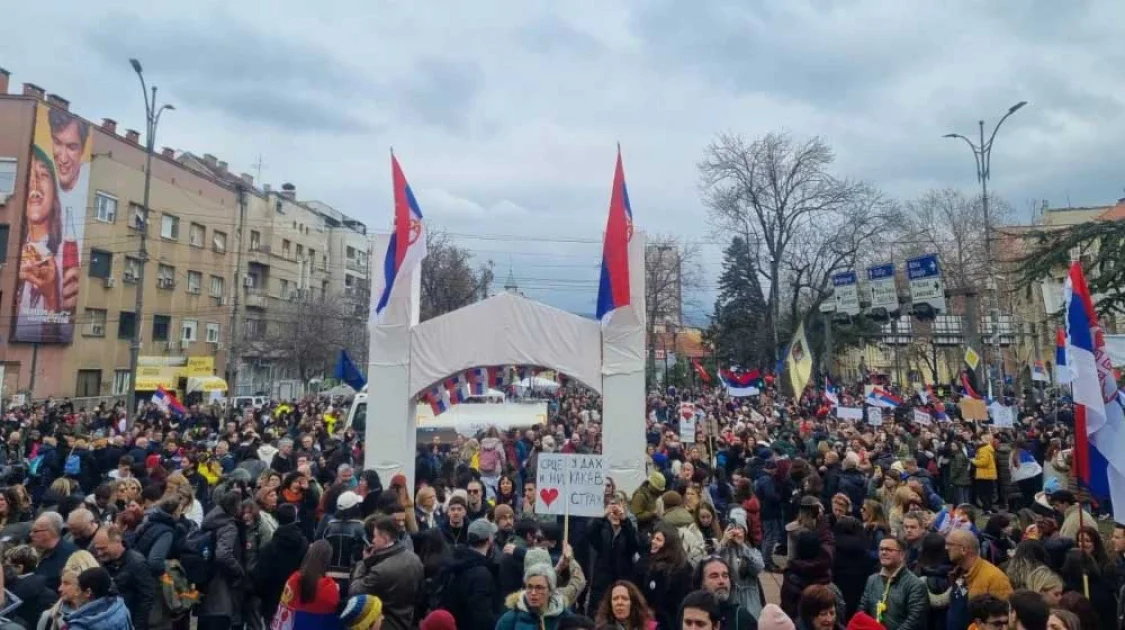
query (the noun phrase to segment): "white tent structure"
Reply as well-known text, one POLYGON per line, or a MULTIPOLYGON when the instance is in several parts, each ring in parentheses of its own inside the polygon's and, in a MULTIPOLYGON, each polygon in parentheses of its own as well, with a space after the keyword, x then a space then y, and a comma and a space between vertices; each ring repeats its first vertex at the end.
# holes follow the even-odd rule
MULTIPOLYGON (((583 318, 511 293, 504 293, 419 324, 420 268, 416 268, 411 282, 397 282, 382 316, 371 324, 368 376, 369 408, 378 410, 379 421, 366 423, 364 468, 377 470, 383 479, 402 471, 413 488, 416 441, 416 396, 436 383, 472 367, 499 365, 537 365, 564 373, 603 395, 603 444, 608 474, 622 491, 631 492, 644 481, 645 331, 644 236, 638 230, 629 243, 631 305, 616 310, 603 322, 583 318)), ((372 259, 382 260, 388 247, 390 235, 377 235, 372 259)), ((373 286, 372 296, 380 296, 383 287, 373 286)), ((375 273, 376 285, 382 277, 375 273)))
POLYGON ((558 389, 559 384, 553 380, 541 377, 524 378, 516 385, 518 389, 523 390, 531 389, 536 390, 552 392, 558 389))

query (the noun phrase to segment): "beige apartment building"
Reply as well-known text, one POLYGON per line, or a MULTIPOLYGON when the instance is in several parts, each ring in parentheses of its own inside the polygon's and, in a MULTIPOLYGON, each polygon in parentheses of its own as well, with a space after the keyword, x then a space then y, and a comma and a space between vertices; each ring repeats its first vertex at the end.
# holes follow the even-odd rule
MULTIPOLYGON (((188 377, 224 377, 234 381, 232 394, 276 393, 277 383, 295 379, 292 357, 269 346, 301 302, 328 299, 348 302, 347 313, 365 322, 370 294, 369 260, 371 245, 364 225, 323 203, 298 201, 294 185, 257 187, 251 175, 233 172, 217 157, 163 148, 153 154, 144 287, 144 318, 136 317, 135 300, 142 270, 138 255, 142 225, 146 152, 142 135, 107 118, 96 124, 73 114, 66 100, 30 83, 9 95, 9 73, 0 69, 0 288, 0 397, 73 397, 95 401, 123 397, 131 387, 128 353, 136 325, 143 331, 137 391, 152 391, 158 386, 184 391, 188 377), (32 282, 22 270, 52 269, 32 282)), ((284 391, 298 394, 301 385, 284 391)))

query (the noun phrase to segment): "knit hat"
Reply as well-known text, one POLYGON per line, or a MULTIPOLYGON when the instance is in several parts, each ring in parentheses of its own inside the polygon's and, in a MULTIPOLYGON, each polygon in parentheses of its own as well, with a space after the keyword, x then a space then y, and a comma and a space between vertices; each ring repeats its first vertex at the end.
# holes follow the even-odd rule
POLYGON ((729 519, 730 526, 740 528, 745 531, 748 529, 747 524, 747 513, 745 509, 740 507, 735 507, 730 510, 729 519))
POLYGON ((683 505, 683 498, 677 491, 668 491, 661 496, 661 500, 665 509, 669 509, 683 505))
POLYGON ((758 621, 758 630, 795 630, 795 624, 786 613, 784 613, 780 607, 775 604, 767 604, 761 611, 758 621))
POLYGON ((660 492, 664 492, 666 485, 666 480, 662 473, 658 471, 654 471, 649 474, 648 479, 649 484, 655 489, 660 492))
POLYGON ((534 577, 545 577, 548 583, 548 588, 551 592, 555 591, 557 582, 557 576, 554 567, 549 563, 544 563, 538 562, 534 564, 526 567, 524 573, 524 581, 526 583, 530 579, 534 577))
POLYGON ((420 623, 420 630, 456 630, 456 623, 454 618, 451 613, 443 609, 438 609, 429 613, 420 623))
POLYGON ((880 623, 875 619, 863 611, 858 611, 851 619, 847 625, 847 630, 886 630, 885 626, 880 623))
POLYGON ((382 616, 383 605, 381 599, 372 595, 358 595, 350 598, 340 616, 343 626, 349 630, 371 630, 382 616))
POLYGON ((283 504, 278 506, 275 512, 275 517, 279 525, 287 525, 298 521, 299 515, 297 507, 292 504, 283 504))
POLYGON ((545 549, 537 547, 533 547, 526 550, 524 562, 524 568, 525 570, 536 564, 551 564, 551 559, 548 551, 545 549))
POLYGON ((511 506, 504 504, 499 504, 494 507, 493 516, 494 520, 498 522, 502 518, 507 517, 514 518, 515 514, 511 506))
POLYGON ((402 473, 398 473, 391 478, 390 486, 400 486, 405 487, 407 484, 406 476, 402 473))

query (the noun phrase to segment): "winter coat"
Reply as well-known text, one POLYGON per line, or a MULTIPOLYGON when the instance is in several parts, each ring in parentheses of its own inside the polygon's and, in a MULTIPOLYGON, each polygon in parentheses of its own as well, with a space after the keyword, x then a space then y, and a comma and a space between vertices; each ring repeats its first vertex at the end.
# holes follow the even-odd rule
POLYGON ((480 444, 481 452, 488 451, 494 451, 496 456, 495 469, 486 471, 481 469, 482 475, 491 477, 500 475, 504 470, 507 457, 502 442, 499 438, 491 437, 487 437, 482 439, 480 444))
MULTIPOLYGON (((867 497, 867 491, 866 482, 862 473, 856 469, 852 468, 842 470, 839 477, 839 492, 845 495, 851 500, 853 516, 859 517, 863 502, 867 497)), ((825 505, 831 505, 827 501, 825 505)))
POLYGON ((554 630, 558 627, 559 621, 571 615, 568 609, 566 601, 558 592, 552 593, 542 612, 534 611, 529 609, 523 591, 510 595, 505 602, 507 610, 501 617, 495 626, 495 630, 554 630))
POLYGON ((996 458, 995 452, 990 444, 982 444, 977 450, 972 462, 975 467, 975 472, 974 479, 984 481, 990 480, 995 481, 998 477, 996 458))
POLYGON ((414 611, 416 603, 422 592, 423 578, 423 566, 419 558, 399 542, 389 547, 376 551, 356 564, 352 572, 348 595, 368 594, 377 596, 382 600, 385 619, 384 627, 390 630, 410 630, 413 626, 414 611))
POLYGON ((315 597, 312 601, 304 602, 299 600, 300 584, 300 572, 295 572, 287 579, 278 607, 271 617, 275 626, 292 630, 343 630, 343 625, 338 614, 341 596, 338 586, 334 580, 324 575, 318 582, 315 597))
POLYGON ((972 483, 972 474, 970 466, 971 462, 962 449, 955 449, 952 455, 949 478, 952 485, 959 487, 969 487, 972 483))
POLYGON ((590 578, 591 602, 600 603, 602 597, 611 584, 620 579, 631 579, 633 575, 635 555, 641 550, 637 531, 631 520, 623 519, 620 527, 615 534, 612 524, 606 518, 596 518, 591 520, 588 526, 587 539, 595 553, 590 578))
POLYGON ((239 522, 220 507, 216 507, 206 515, 201 530, 213 533, 216 541, 214 559, 216 567, 216 575, 207 585, 200 608, 200 615, 224 615, 230 617, 232 624, 240 623, 243 595, 242 591, 245 582, 244 555, 245 545, 239 522))
POLYGON ((56 602, 57 594, 49 590, 46 585, 46 577, 32 574, 17 577, 14 581, 7 582, 5 586, 23 603, 8 615, 12 620, 22 624, 26 628, 31 628, 35 626, 42 614, 56 602))
POLYGON ((662 493, 654 487, 646 480, 633 494, 630 501, 630 510, 636 518, 641 531, 646 532, 650 530, 658 518, 657 511, 657 502, 662 493))
POLYGON ((776 479, 771 474, 766 473, 755 482, 754 493, 759 500, 761 508, 760 512, 762 521, 770 520, 771 521, 783 519, 783 505, 785 498, 782 494, 776 479))
POLYGON ((940 630, 946 628, 946 618, 950 602, 951 590, 951 584, 949 576, 952 566, 946 562, 938 566, 918 568, 916 573, 926 586, 929 603, 928 617, 929 621, 929 628, 933 630, 940 630))
POLYGON ((162 576, 165 571, 165 562, 173 551, 176 533, 177 522, 171 515, 158 508, 152 508, 146 514, 143 522, 132 536, 131 547, 144 556, 150 572, 156 577, 162 576))
POLYGON ((927 630, 929 600, 925 583, 903 566, 889 580, 880 572, 868 577, 860 605, 860 610, 881 621, 885 626, 899 630, 927 630), (880 604, 885 602, 886 609, 879 614, 880 604))
POLYGON ((745 510, 747 533, 747 539, 753 546, 759 546, 762 542, 763 536, 761 510, 761 504, 757 496, 752 496, 741 503, 741 507, 745 510))
POLYGON ((298 570, 308 548, 309 544, 298 524, 292 523, 279 527, 272 538, 259 550, 260 561, 251 574, 251 581, 254 592, 261 600, 261 610, 265 618, 271 618, 277 608, 287 579, 293 572, 298 570))
MULTIPOLYGON (((496 626, 496 621, 501 601, 495 574, 495 566, 488 557, 473 549, 465 547, 455 547, 449 562, 442 570, 452 572, 449 592, 442 600, 442 606, 451 612, 457 621, 458 630, 493 630, 496 626)), ((444 579, 439 575, 438 580, 444 579)))
POLYGON ((143 628, 147 626, 152 610, 157 604, 156 598, 157 582, 146 562, 145 556, 134 550, 126 550, 124 554, 115 561, 104 562, 103 566, 111 576, 118 595, 123 599, 136 627, 143 628))
POLYGON ((108 596, 90 601, 76 610, 63 616, 66 630, 132 630, 129 612, 122 598, 114 596, 108 596))
POLYGON ((870 553, 870 541, 865 535, 841 534, 837 531, 835 539, 835 553, 833 569, 833 579, 840 589, 845 604, 846 618, 850 619, 858 609, 867 578, 878 569, 878 564, 870 553))
POLYGON ((764 596, 761 585, 759 575, 764 569, 764 561, 761 552, 753 546, 731 542, 720 547, 719 553, 730 567, 731 591, 730 600, 734 601, 756 619, 760 613, 764 596))
POLYGON ((798 604, 801 594, 806 587, 815 584, 828 584, 832 582, 832 575, 833 559, 828 550, 822 547, 818 555, 811 560, 793 559, 788 562, 783 574, 783 579, 780 591, 780 600, 783 611, 792 618, 796 618, 798 614, 798 604))
POLYGON ((661 521, 677 528, 685 554, 690 564, 693 568, 707 555, 703 536, 690 513, 683 506, 678 506, 667 511, 663 516, 661 521))
POLYGON ((673 628, 678 615, 680 604, 691 590, 692 584, 692 573, 690 564, 686 564, 667 573, 650 568, 650 556, 646 555, 635 564, 633 583, 639 588, 652 609, 659 626, 663 628, 673 628))

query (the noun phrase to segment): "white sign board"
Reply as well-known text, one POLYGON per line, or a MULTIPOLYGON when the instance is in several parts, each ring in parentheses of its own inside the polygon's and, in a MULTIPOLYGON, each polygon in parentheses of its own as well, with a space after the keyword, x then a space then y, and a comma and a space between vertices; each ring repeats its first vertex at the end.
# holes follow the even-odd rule
POLYGON ((907 260, 907 273, 912 303, 917 304, 927 303, 934 309, 940 312, 945 312, 945 301, 944 290, 938 255, 934 254, 928 254, 907 260))
POLYGON ((993 403, 989 408, 990 415, 994 426, 998 428, 1014 428, 1014 411, 1012 407, 1002 405, 998 403, 993 403))
POLYGON ((867 268, 868 287, 871 301, 871 309, 883 309, 891 313, 899 310, 897 290, 895 282, 895 269, 893 263, 888 263, 867 268))
POLYGON ((837 406, 836 411, 837 417, 842 420, 863 420, 863 409, 860 407, 853 407, 837 406))
POLYGON ((881 426, 883 423, 883 409, 879 407, 868 407, 866 411, 867 423, 873 426, 881 426))
POLYGON ((535 514, 546 514, 594 517, 605 516, 604 497, 606 478, 603 456, 599 455, 539 453, 536 486, 537 492, 535 514))
POLYGON ((928 425, 932 424, 932 418, 930 414, 920 410, 916 409, 913 412, 913 418, 914 422, 920 425, 928 425))
POLYGON ((832 279, 834 291, 836 312, 854 316, 860 314, 860 304, 856 274, 853 270, 833 274, 832 279))
POLYGON ((681 418, 679 427, 680 431, 680 438, 683 443, 690 444, 694 444, 696 441, 696 420, 694 416, 690 419, 685 419, 681 418))

